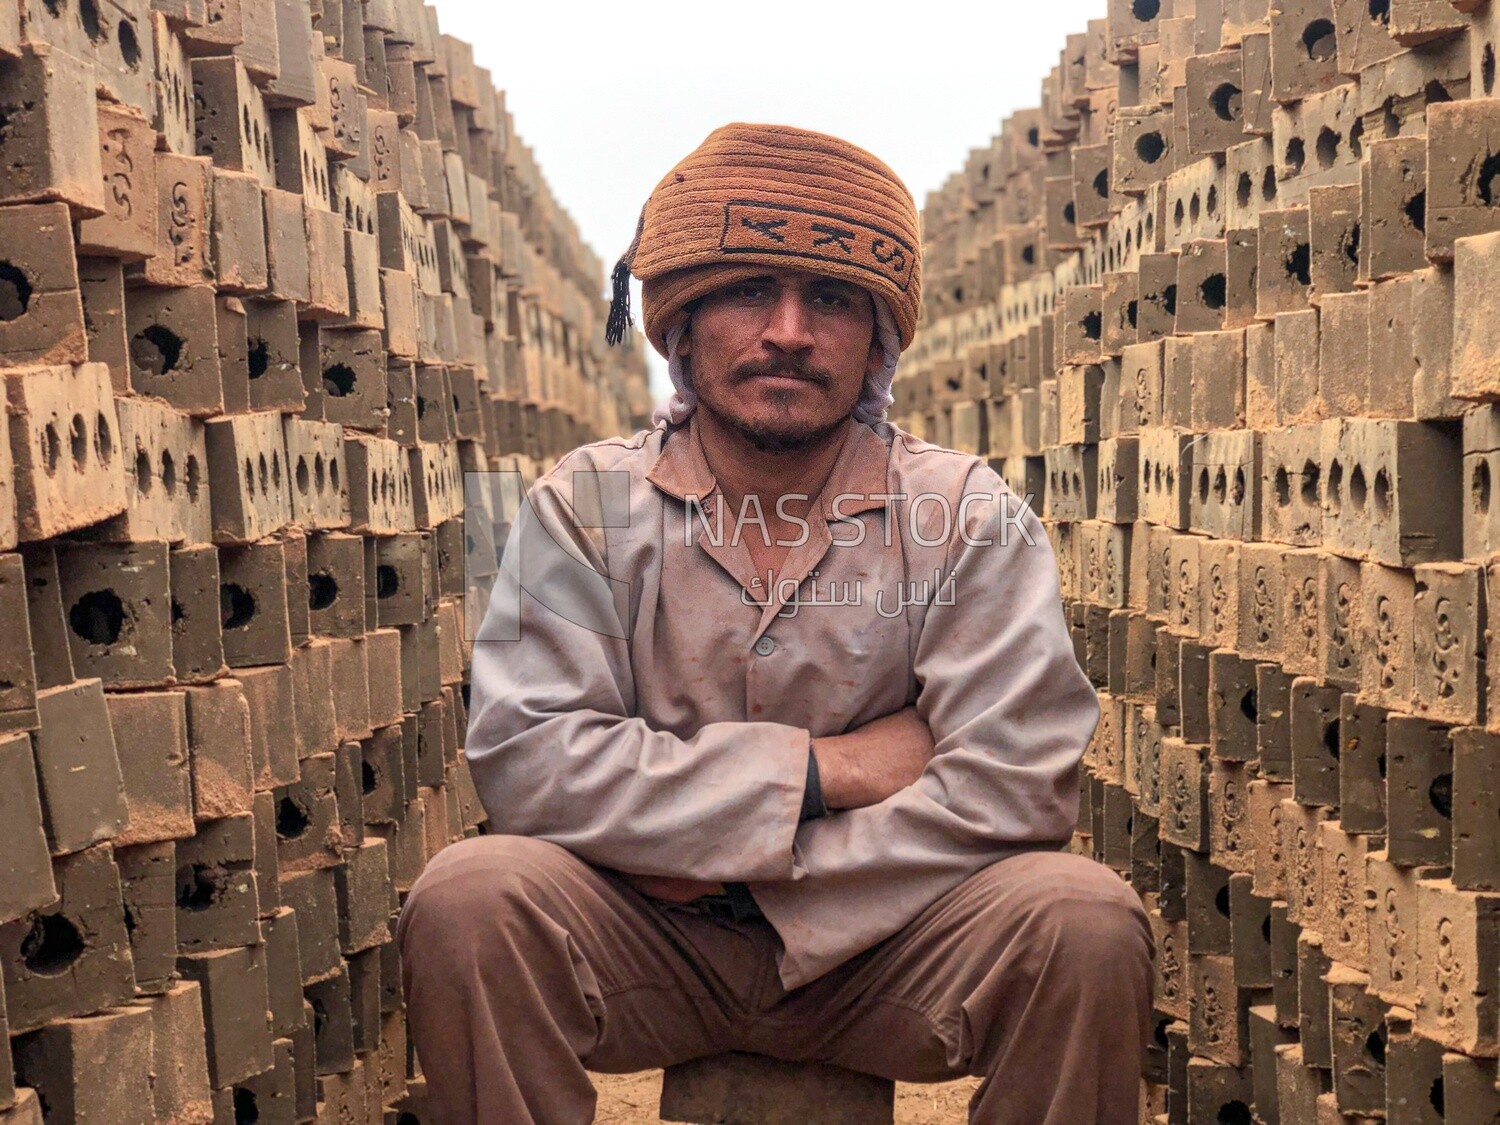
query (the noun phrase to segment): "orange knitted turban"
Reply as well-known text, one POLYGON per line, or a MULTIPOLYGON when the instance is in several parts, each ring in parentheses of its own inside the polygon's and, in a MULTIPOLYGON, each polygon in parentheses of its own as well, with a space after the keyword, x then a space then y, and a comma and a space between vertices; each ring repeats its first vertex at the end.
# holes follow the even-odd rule
POLYGON ((690 302, 722 286, 754 275, 768 266, 793 267, 848 280, 885 299, 895 319, 904 350, 915 334, 921 298, 919 215, 909 190, 886 164, 865 150, 835 137, 792 127, 735 123, 716 130, 657 184, 644 208, 634 244, 614 270, 614 297, 607 334, 610 343, 619 342, 629 317, 629 275, 643 281, 644 331, 658 351, 667 355, 667 335, 690 302))

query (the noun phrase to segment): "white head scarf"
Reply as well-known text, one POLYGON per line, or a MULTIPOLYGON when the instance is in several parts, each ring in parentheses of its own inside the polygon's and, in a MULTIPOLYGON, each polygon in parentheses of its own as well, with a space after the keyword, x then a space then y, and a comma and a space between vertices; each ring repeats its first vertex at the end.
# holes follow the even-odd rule
MULTIPOLYGON (((887 411, 894 400, 891 391, 901 352, 899 331, 893 314, 884 298, 871 294, 876 318, 876 334, 883 356, 882 367, 866 375, 860 400, 855 406, 853 414, 856 420, 871 426, 885 420, 887 411)), ((669 374, 675 390, 667 402, 657 407, 653 415, 653 424, 665 421, 675 426, 686 421, 696 408, 698 399, 692 387, 685 359, 679 353, 679 344, 688 326, 690 317, 672 328, 667 335, 669 374)))

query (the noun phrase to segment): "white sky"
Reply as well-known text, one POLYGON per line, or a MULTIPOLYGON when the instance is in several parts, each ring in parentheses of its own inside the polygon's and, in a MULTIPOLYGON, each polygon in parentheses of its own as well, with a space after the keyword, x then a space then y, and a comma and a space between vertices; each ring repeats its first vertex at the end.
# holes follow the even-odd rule
MULTIPOLYGON (((982 6, 945 0, 865 4, 746 0, 730 4, 664 0, 611 4, 562 0, 435 0, 442 30, 474 45, 478 63, 491 69, 523 138, 531 145, 554 193, 608 268, 629 243, 640 208, 657 180, 717 126, 734 120, 789 124, 839 135, 877 154, 900 174, 919 202, 962 165, 970 148, 985 144, 1012 112, 1039 104, 1041 80, 1057 62, 1066 36, 1105 16, 1107 0, 991 0, 982 6)), ((664 363, 653 368, 653 386, 659 393, 666 385, 664 363)))

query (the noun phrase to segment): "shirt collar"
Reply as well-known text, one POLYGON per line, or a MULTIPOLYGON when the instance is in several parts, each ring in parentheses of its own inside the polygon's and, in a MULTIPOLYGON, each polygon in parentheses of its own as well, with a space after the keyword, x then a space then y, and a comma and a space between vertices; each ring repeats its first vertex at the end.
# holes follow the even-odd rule
MULTIPOLYGON (((875 429, 865 423, 853 422, 821 495, 821 506, 826 519, 834 519, 833 504, 838 497, 838 518, 887 507, 889 445, 875 429)), ((660 490, 680 500, 703 500, 718 490, 717 482, 703 451, 695 413, 684 425, 666 427, 660 451, 647 475, 647 479, 660 490)))

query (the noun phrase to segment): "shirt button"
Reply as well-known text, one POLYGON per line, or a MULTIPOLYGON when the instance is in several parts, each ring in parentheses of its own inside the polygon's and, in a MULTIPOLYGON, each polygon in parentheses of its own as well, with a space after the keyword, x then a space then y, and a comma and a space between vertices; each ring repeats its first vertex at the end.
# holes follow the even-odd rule
POLYGON ((769 636, 762 636, 755 644, 754 649, 757 654, 763 657, 771 655, 776 650, 776 642, 769 636))

